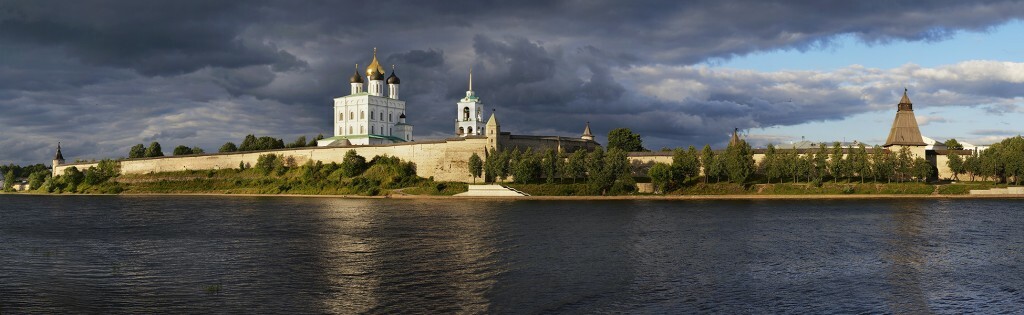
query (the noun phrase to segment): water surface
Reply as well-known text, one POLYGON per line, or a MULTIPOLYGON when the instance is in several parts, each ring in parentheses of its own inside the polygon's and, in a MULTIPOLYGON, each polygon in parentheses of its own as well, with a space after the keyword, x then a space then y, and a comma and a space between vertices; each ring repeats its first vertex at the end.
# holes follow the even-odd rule
POLYGON ((1017 200, 595 201, 374 200, 320 198, 138 196, 5 196, 0 197, 0 313, 542 313, 966 313, 1018 313, 1024 306, 1024 202, 1017 200))

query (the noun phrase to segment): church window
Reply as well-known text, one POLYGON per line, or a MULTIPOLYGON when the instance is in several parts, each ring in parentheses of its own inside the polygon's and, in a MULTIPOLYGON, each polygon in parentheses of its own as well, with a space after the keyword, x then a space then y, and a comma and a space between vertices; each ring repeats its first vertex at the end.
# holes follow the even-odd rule
POLYGON ((458 135, 463 135, 464 133, 464 129, 463 127, 459 127, 458 131, 458 135))
POLYGON ((382 122, 383 120, 384 113, 382 112, 380 112, 379 117, 379 118, 382 122))
POLYGON ((389 128, 388 136, 389 135, 390 137, 393 133, 393 128, 389 128))
POLYGON ((473 131, 472 127, 468 127, 467 129, 467 133, 470 134, 474 133, 473 132, 473 131))
POLYGON ((344 116, 343 113, 339 113, 339 114, 338 120, 341 121, 339 120, 344 120, 344 116))
POLYGON ((353 127, 351 126, 349 126, 349 130, 348 134, 351 134, 349 135, 353 134, 353 127))
POLYGON ((354 112, 350 112, 349 119, 351 119, 349 120, 354 119, 354 112))
POLYGON ((360 114, 360 119, 364 119, 365 117, 365 111, 361 111, 360 114))
POLYGON ((388 120, 390 122, 392 122, 393 118, 393 114, 389 113, 388 120))
POLYGON ((363 133, 365 133, 365 126, 360 126, 360 131, 361 135, 363 133))
POLYGON ((370 111, 370 115, 369 116, 372 121, 373 119, 373 111, 370 111))
POLYGON ((470 111, 469 107, 465 107, 463 111, 463 120, 466 121, 470 120, 470 111))

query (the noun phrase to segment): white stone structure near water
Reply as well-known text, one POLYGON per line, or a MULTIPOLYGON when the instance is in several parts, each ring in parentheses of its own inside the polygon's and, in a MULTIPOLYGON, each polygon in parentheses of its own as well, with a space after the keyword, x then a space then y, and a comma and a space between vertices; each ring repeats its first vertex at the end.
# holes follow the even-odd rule
POLYGON ((364 81, 358 70, 358 64, 354 73, 350 80, 350 95, 335 98, 333 116, 335 136, 317 141, 318 146, 373 145, 399 143, 413 141, 412 130, 413 126, 406 123, 406 102, 399 99, 399 92, 400 80, 395 74, 394 65, 390 77, 384 78, 384 68, 379 64, 375 48, 373 58, 366 70, 368 83, 364 92, 364 81), (387 96, 385 96, 385 80, 387 84, 387 96))
POLYGON ((476 95, 472 88, 472 70, 470 70, 469 77, 469 86, 466 92, 466 96, 457 103, 458 109, 456 120, 456 135, 464 137, 474 135, 480 135, 484 134, 483 107, 483 103, 476 95))

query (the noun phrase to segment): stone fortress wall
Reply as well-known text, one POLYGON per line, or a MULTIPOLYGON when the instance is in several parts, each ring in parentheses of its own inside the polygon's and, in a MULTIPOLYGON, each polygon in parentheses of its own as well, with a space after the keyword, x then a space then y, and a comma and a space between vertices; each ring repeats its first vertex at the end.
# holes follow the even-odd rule
MULTIPOLYGON (((211 170, 233 168, 238 168, 240 163, 255 165, 259 156, 265 154, 276 154, 294 159, 297 165, 301 165, 310 160, 316 161, 341 163, 344 156, 349 150, 353 150, 368 160, 380 155, 394 156, 416 164, 418 176, 444 181, 474 182, 468 170, 468 161, 473 152, 485 159, 488 148, 487 137, 476 136, 453 138, 435 141, 413 142, 385 145, 339 147, 307 147, 303 148, 196 155, 133 159, 120 161, 122 174, 139 174, 188 170, 211 170)), ((527 137, 517 137, 513 142, 502 142, 505 149, 520 148, 531 148, 536 151, 561 145, 563 152, 572 152, 583 148, 590 150, 598 145, 594 142, 566 141, 565 137, 560 141, 550 140, 554 137, 538 137, 534 140, 527 137)), ((672 152, 631 152, 628 158, 632 164, 650 165, 654 163, 672 164, 672 152)), ((939 178, 945 180, 954 177, 947 165, 949 151, 944 150, 938 154, 928 154, 929 161, 936 165, 939 178)), ((56 174, 63 174, 64 169, 73 166, 83 170, 97 163, 64 163, 55 167, 56 174)), ((753 159, 759 164, 764 158, 763 149, 755 149, 753 159)), ((972 151, 955 151, 963 157, 972 154, 972 151)), ((970 176, 959 176, 961 181, 968 181, 970 176)), ((816 151, 801 149, 801 151, 816 151)))
MULTIPOLYGON (((369 160, 376 156, 384 155, 393 156, 416 164, 418 177, 433 177, 437 180, 450 181, 472 182, 472 177, 468 170, 468 161, 474 152, 483 158, 487 149, 487 140, 484 136, 477 138, 456 138, 434 141, 410 142, 397 144, 341 147, 309 147, 289 149, 255 151, 133 159, 120 161, 122 174, 138 174, 192 170, 209 170, 238 168, 240 163, 255 165, 259 156, 265 154, 275 154, 294 159, 297 165, 301 165, 311 160, 316 161, 341 163, 344 156, 349 150, 354 150, 360 155, 369 160)), ((54 166, 56 174, 63 174, 64 169, 74 166, 83 170, 98 163, 68 163, 54 166)))

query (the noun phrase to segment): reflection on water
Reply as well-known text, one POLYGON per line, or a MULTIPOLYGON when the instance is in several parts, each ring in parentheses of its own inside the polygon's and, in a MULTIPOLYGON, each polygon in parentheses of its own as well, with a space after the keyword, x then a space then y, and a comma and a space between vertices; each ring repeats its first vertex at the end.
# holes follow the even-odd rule
POLYGON ((923 268, 926 268, 924 253, 921 247, 925 245, 928 241, 922 233, 922 227, 926 222, 927 213, 920 202, 902 202, 897 204, 891 214, 892 218, 892 238, 884 256, 888 259, 889 268, 886 279, 890 287, 888 303, 891 311, 901 314, 908 314, 931 313, 922 285, 921 277, 923 268))
POLYGON ((785 313, 915 313, 1016 312, 1024 307, 1024 234, 1020 200, 946 200, 672 201, 600 201, 372 200, 317 198, 0 196, 0 313, 374 313, 719 313, 736 314, 785 313))

